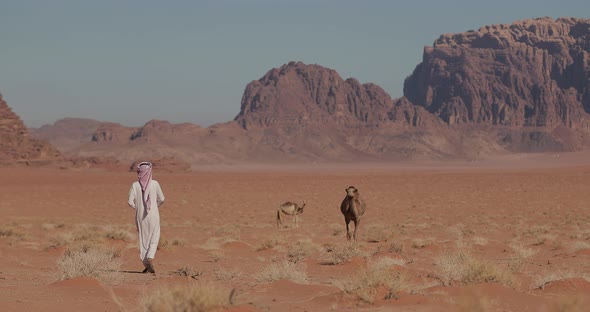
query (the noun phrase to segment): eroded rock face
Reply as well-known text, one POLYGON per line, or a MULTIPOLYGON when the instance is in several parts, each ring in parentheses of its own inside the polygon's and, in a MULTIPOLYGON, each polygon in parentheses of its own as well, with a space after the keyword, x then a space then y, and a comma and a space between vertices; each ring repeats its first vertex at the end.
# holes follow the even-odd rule
POLYGON ((562 18, 554 20, 549 17, 516 22, 510 25, 494 25, 463 33, 442 35, 435 42, 433 46, 424 48, 423 61, 405 81, 404 94, 412 103, 422 106, 448 124, 470 123, 526 127, 553 127, 560 125, 589 132, 590 90, 590 19, 562 18))
POLYGON ((137 130, 136 128, 126 127, 120 124, 116 123, 103 123, 93 132, 91 140, 98 143, 105 142, 120 144, 123 144, 129 141, 137 130))
POLYGON ((292 62, 271 70, 260 79, 252 82, 247 86, 242 99, 240 112, 234 120, 249 134, 254 150, 264 151, 264 157, 289 160, 293 159, 319 161, 341 161, 387 159, 406 159, 415 157, 437 157, 451 154, 451 148, 445 137, 432 144, 431 134, 445 126, 441 121, 422 107, 414 105, 405 98, 394 100, 380 87, 371 83, 361 84, 355 78, 342 79, 336 71, 317 65, 309 65, 299 62, 292 62))
POLYGON ((49 144, 45 142, 30 138, 28 130, 23 123, 19 116, 13 112, 4 100, 0 94, 0 159, 3 163, 15 161, 42 160, 56 160, 61 157, 59 152, 49 144))
POLYGON ((294 124, 303 126, 311 124, 334 125, 353 128, 360 127, 375 128, 389 121, 388 113, 393 109, 394 103, 390 96, 380 87, 374 84, 361 84, 353 78, 343 80, 336 71, 317 65, 307 65, 300 62, 291 62, 278 68, 272 69, 261 78, 248 84, 242 97, 240 113, 234 119, 246 129, 253 127, 267 127, 294 124))

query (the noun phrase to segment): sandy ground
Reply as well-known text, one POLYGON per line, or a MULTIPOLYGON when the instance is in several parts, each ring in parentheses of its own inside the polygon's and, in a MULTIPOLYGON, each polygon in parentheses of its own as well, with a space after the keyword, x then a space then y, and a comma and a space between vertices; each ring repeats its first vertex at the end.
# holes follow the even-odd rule
POLYGON ((585 154, 512 156, 479 163, 438 163, 292 166, 204 168, 192 173, 153 172, 168 198, 161 210, 162 240, 155 261, 156 274, 142 274, 132 210, 126 204, 127 192, 136 175, 123 171, 17 168, 0 168, 0 305, 2 311, 143 311, 142 304, 173 287, 213 287, 205 296, 222 296, 229 311, 389 311, 393 308, 402 311, 585 311, 590 303, 590 159, 585 154), (358 244, 347 243, 339 206, 348 185, 356 185, 368 205, 360 227, 358 244), (75 277, 63 280, 64 272, 74 273, 85 268, 60 268, 76 250, 114 252, 114 257, 99 262, 106 266, 89 273, 96 277, 75 277), (283 217, 283 226, 276 228, 276 209, 283 201, 308 202, 296 228, 292 228, 290 216, 283 217), (119 260, 122 266, 108 268, 119 260))

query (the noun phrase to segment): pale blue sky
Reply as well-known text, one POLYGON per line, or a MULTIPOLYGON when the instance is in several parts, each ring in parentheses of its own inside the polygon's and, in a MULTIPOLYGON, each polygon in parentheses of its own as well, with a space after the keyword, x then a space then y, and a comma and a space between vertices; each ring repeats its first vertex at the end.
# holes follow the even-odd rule
POLYGON ((191 122, 206 126, 214 123, 232 120, 239 111, 242 93, 249 82, 258 79, 269 70, 293 60, 333 68, 344 78, 353 77, 364 83, 372 82, 381 86, 394 98, 402 95, 403 81, 420 61, 424 45, 430 45, 442 33, 461 32, 487 25, 543 16, 559 17, 566 16, 590 18, 589 0, 535 1, 417 0, 413 1, 285 0, 200 1, 50 0, 0 0, 0 91, 8 103, 27 125, 35 127, 51 123, 63 117, 82 117, 137 126, 151 119, 161 119, 173 122, 191 122))

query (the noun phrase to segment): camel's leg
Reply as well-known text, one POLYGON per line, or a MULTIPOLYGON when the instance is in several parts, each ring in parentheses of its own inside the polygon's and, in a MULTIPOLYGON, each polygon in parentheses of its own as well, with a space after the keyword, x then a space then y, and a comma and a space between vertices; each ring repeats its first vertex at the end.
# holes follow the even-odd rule
POLYGON ((351 237, 350 230, 349 231, 349 226, 350 220, 347 218, 345 218, 346 227, 346 231, 347 239, 348 240, 350 241, 351 237))
POLYGON ((299 215, 295 214, 294 219, 295 224, 295 228, 298 228, 298 216, 299 215))
POLYGON ((358 227, 360 224, 360 218, 356 218, 354 221, 355 227, 353 237, 354 237, 354 241, 356 244, 357 240, 357 233, 358 227))
POLYGON ((281 212, 280 208, 277 212, 277 230, 279 227, 279 225, 282 225, 281 216, 280 217, 281 212))

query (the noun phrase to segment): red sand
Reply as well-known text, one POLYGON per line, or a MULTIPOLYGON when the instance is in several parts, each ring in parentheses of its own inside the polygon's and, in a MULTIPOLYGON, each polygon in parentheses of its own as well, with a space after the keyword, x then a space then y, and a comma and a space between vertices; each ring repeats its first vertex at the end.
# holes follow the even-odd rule
POLYGON ((132 210, 126 206, 126 196, 134 175, 128 172, 89 171, 24 168, 0 168, 0 210, 2 214, 0 248, 0 303, 3 311, 41 310, 46 311, 80 310, 89 311, 137 310, 141 297, 161 288, 208 282, 228 290, 236 289, 229 311, 340 311, 345 310, 388 311, 393 308, 409 311, 455 311, 459 310, 554 311, 561 307, 582 307, 590 300, 590 229, 588 211, 590 188, 590 160, 585 153, 555 155, 519 155, 478 163, 415 163, 347 165, 275 166, 208 168, 185 174, 154 172, 154 178, 160 181, 168 200, 161 210, 163 248, 157 252, 155 263, 157 274, 136 274, 143 268, 138 258, 132 210), (55 247, 58 237, 86 231, 97 236, 92 243, 119 249, 123 263, 119 273, 120 281, 112 286, 89 277, 60 281, 57 263, 67 247, 55 247), (517 255, 512 246, 520 246, 533 252, 513 274, 514 286, 504 286, 494 282, 466 285, 457 280, 449 286, 441 286, 441 268, 435 265, 443 254, 458 249, 457 245, 468 251, 476 258, 504 269, 517 255), (369 206, 360 226, 359 248, 367 254, 339 265, 325 265, 325 247, 346 245, 343 219, 338 209, 348 185, 356 185, 369 206), (405 290, 390 294, 382 286, 378 288, 373 303, 368 303, 343 290, 348 280, 368 265, 383 257, 395 259, 390 268, 406 275, 405 290), (285 261, 296 241, 306 240, 309 248, 295 266, 309 275, 305 285, 283 280, 270 283, 260 280, 260 272, 272 263, 285 261), (292 229, 288 216, 284 228, 276 229, 275 218, 277 206, 287 200, 300 202, 306 199, 308 204, 300 219, 300 228, 292 229), (130 236, 127 241, 105 238, 109 227, 126 230, 130 236), (188 267, 194 277, 179 276, 173 272, 188 267))

